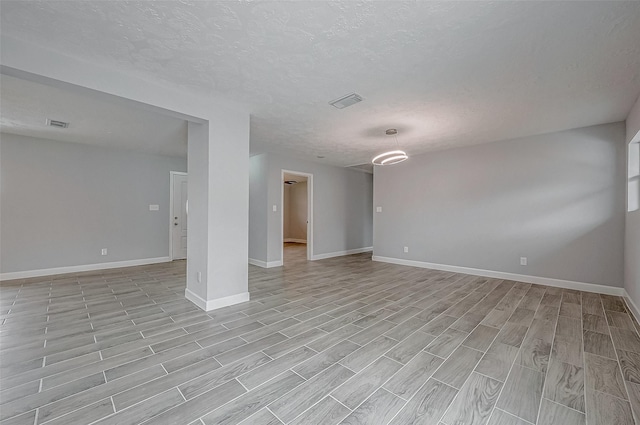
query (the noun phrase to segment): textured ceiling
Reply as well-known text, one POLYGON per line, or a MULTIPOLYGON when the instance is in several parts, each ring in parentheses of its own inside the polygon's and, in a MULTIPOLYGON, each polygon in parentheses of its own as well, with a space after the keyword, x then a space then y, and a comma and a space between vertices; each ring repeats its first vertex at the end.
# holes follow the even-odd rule
POLYGON ((355 2, 224 2, 16 1, 2 1, 1 32, 53 50, 213 96, 236 99, 252 109, 251 148, 253 153, 264 151, 293 154, 305 158, 326 157, 323 161, 339 165, 363 164, 390 144, 383 131, 391 126, 399 129, 399 144, 410 154, 603 123, 624 120, 640 91, 640 2, 355 2), (343 110, 333 109, 327 102, 354 91, 366 100, 343 110))
POLYGON ((141 151, 170 156, 187 156, 187 128, 186 121, 155 113, 122 102, 114 103, 78 94, 65 90, 4 75, 0 75, 0 128, 3 132, 27 136, 141 151), (69 127, 65 129, 51 127, 46 124, 47 119, 69 122, 69 127))

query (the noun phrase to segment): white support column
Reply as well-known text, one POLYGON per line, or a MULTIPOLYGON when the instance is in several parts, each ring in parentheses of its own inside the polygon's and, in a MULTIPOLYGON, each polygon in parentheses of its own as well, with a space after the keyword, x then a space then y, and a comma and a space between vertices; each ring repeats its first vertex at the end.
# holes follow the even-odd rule
POLYGON ((188 299, 207 311, 249 300, 248 284, 248 218, 249 118, 247 114, 218 112, 208 124, 189 123, 188 152, 189 187, 187 286, 185 294, 188 299))

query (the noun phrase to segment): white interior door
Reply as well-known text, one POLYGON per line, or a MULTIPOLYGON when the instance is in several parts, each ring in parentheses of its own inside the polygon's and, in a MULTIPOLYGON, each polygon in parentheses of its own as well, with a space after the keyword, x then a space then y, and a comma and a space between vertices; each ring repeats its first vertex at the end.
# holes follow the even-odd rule
POLYGON ((186 259, 187 253, 187 175, 184 174, 172 173, 172 213, 171 218, 172 238, 172 260, 182 259, 186 259))

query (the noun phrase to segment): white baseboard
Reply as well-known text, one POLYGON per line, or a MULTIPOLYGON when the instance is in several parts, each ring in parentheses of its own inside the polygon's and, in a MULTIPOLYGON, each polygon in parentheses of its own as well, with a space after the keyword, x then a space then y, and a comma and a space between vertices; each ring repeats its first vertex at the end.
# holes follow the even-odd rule
POLYGON ((169 257, 161 257, 142 259, 92 264, 73 266, 69 266, 53 268, 14 272, 0 273, 0 280, 6 280, 19 279, 43 276, 64 274, 80 272, 136 266, 160 263, 169 262, 171 261, 169 257))
POLYGON ((264 268, 269 268, 282 266, 282 261, 276 261, 266 262, 259 260, 249 258, 248 260, 249 264, 264 268))
POLYGON ((640 310, 633 300, 627 292, 628 291, 624 290, 624 295, 623 295, 629 309, 639 323, 640 323, 640 310))
POLYGON ((500 279, 505 279, 528 283, 539 284, 543 285, 583 291, 588 292, 593 292, 610 295, 623 296, 625 292, 624 288, 590 283, 572 281, 528 275, 524 275, 511 273, 447 265, 379 256, 374 255, 371 260, 376 261, 396 264, 424 268, 467 274, 500 279))
POLYGON ((282 241, 285 243, 297 243, 306 244, 308 240, 304 239, 286 238, 282 241))
POLYGON ((318 260, 336 257, 355 254, 367 252, 371 252, 373 249, 373 247, 363 247, 365 248, 360 248, 343 251, 340 251, 322 254, 314 255, 310 260, 318 260))
POLYGON ((209 311, 236 304, 249 301, 250 300, 250 296, 249 292, 242 293, 212 300, 206 300, 188 289, 185 289, 185 297, 203 310, 209 311))

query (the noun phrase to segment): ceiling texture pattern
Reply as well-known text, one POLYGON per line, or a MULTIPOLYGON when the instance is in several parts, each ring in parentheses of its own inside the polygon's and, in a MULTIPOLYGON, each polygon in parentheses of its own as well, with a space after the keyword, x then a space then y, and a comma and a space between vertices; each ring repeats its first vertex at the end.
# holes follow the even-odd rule
POLYGON ((4 132, 26 136, 115 148, 133 150, 162 155, 187 157, 187 126, 186 121, 139 108, 126 102, 115 103, 63 89, 3 75, 0 78, 0 127, 4 132), (51 127, 46 125, 46 119, 60 120, 69 123, 69 127, 65 129, 51 127))
POLYGON ((219 98, 235 100, 251 107, 251 152, 289 153, 294 155, 343 166, 365 163, 395 142, 384 134, 385 128, 397 128, 400 147, 410 155, 436 150, 623 120, 640 92, 640 2, 415 2, 389 1, 367 2, 345 1, 284 2, 274 1, 233 2, 194 1, 138 2, 107 1, 3 1, 1 12, 2 35, 18 38, 59 52, 219 98), (352 92, 362 95, 364 101, 340 111, 327 102, 352 92))

